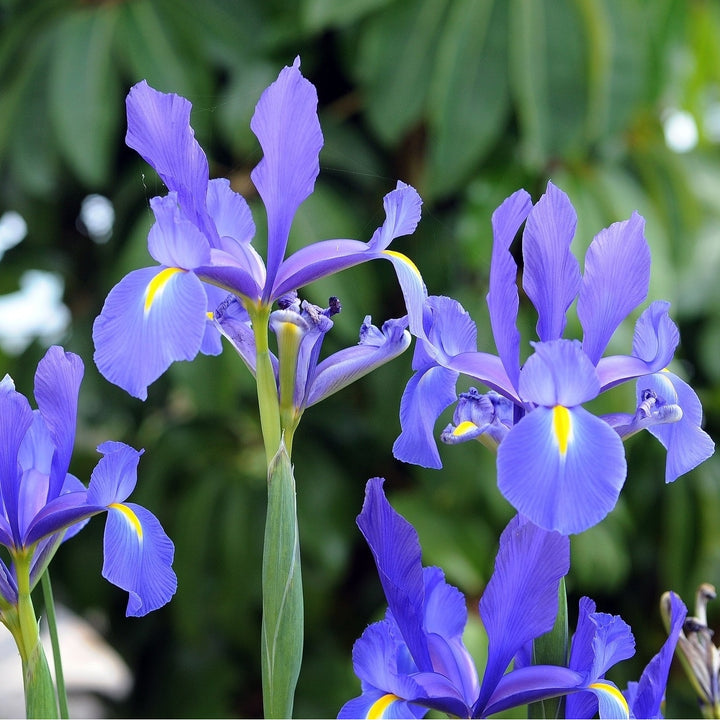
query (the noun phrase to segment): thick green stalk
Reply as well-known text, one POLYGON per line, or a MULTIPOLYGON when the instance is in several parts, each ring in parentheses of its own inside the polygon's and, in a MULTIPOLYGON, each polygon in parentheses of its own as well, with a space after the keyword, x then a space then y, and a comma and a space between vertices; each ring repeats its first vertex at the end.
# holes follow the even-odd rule
POLYGON ((290 458, 282 441, 268 469, 268 501, 262 573, 263 607, 262 632, 262 671, 264 712, 266 718, 291 718, 295 690, 302 660, 303 642, 303 599, 296 505, 295 483, 290 458))
MULTIPOLYGON (((568 631, 567 598, 565 581, 563 577, 560 582, 558 594, 558 611, 554 626, 551 631, 536 639, 533 644, 533 664, 553 665, 565 667, 568 661, 568 631)), ((563 717, 564 703, 564 697, 560 696, 530 704, 528 708, 528 714, 530 718, 558 718, 563 717)))

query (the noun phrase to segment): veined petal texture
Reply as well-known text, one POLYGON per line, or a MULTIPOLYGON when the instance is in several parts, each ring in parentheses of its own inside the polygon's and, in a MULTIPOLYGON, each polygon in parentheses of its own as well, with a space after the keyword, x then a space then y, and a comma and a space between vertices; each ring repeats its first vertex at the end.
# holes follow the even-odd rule
POLYGON ((561 338, 566 322, 566 312, 578 293, 581 280, 578 262, 570 250, 570 245, 575 233, 577 218, 575 211, 566 194, 549 182, 546 192, 532 209, 529 214, 523 235, 522 253, 524 262, 523 287, 538 312, 537 334, 542 342, 561 338))
POLYGON ((251 128, 260 142, 264 157, 251 173, 251 178, 263 200, 267 212, 268 224, 267 282, 263 299, 266 303, 270 297, 278 269, 284 257, 290 226, 299 205, 312 193, 319 170, 319 152, 324 142, 317 115, 317 94, 313 85, 303 77, 299 69, 300 61, 297 57, 292 66, 283 68, 276 81, 263 92, 251 121, 251 128))
POLYGON ((107 379, 123 388, 130 394, 143 400, 147 398, 147 387, 163 373, 173 361, 193 359, 200 350, 207 323, 207 298, 201 281, 191 272, 162 267, 136 270, 124 277, 110 292, 100 314, 93 325, 94 359, 99 370, 107 379))

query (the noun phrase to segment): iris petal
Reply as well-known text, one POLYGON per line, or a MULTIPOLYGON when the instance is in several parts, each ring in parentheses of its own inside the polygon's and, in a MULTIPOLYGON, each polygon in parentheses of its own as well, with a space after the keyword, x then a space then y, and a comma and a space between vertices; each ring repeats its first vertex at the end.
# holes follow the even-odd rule
POLYGON ((263 158, 251 173, 251 178, 263 200, 267 213, 268 225, 267 280, 263 300, 268 303, 278 269, 284 257, 290 227, 297 208, 312 193, 319 170, 319 152, 324 142, 317 115, 317 94, 313 85, 302 76, 299 69, 300 61, 297 57, 292 66, 283 68, 276 81, 263 92, 251 121, 251 128, 258 139, 263 151, 263 158))
POLYGON ((601 231, 591 243, 585 258, 585 268, 578 298, 577 311, 583 330, 583 349, 593 363, 597 364, 613 334, 619 325, 635 307, 645 300, 649 288, 651 259, 649 248, 644 236, 645 220, 634 212, 629 220, 616 223, 601 231))
POLYGON ((147 268, 131 272, 112 289, 93 327, 93 338, 95 346, 94 360, 99 370, 106 378, 142 400, 146 399, 148 385, 158 378, 174 361, 194 359, 200 349, 206 325, 206 294, 201 282, 192 272, 177 272, 161 277, 163 269, 147 268), (151 296, 151 304, 146 311, 146 300, 151 296))
POLYGON ((189 269, 209 263, 210 257, 210 245, 207 239, 194 224, 183 215, 178 207, 176 193, 171 193, 166 196, 152 198, 150 204, 156 219, 148 235, 148 249, 152 257, 160 264, 175 268, 189 269))
POLYGON ((561 453, 554 423, 554 410, 539 407, 528 414, 514 427, 499 446, 497 459, 498 487, 511 504, 520 512, 542 527, 565 534, 581 532, 603 519, 614 507, 626 476, 626 464, 622 442, 618 435, 604 422, 580 407, 569 409, 570 433, 565 453, 561 453))

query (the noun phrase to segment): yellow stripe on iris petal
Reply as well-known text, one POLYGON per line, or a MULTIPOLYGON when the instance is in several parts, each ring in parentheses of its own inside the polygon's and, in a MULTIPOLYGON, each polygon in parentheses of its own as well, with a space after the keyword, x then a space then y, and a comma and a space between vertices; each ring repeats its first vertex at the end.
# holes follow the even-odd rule
POLYGON ((630 714, 628 705, 626 700, 618 688, 608 683, 602 682, 596 682, 589 685, 589 688, 600 692, 610 696, 617 706, 622 709, 623 713, 622 718, 625 719, 629 718, 630 714))
POLYGON ((390 693, 378 699, 370 708, 366 716, 367 720, 375 720, 384 717, 384 713, 390 705, 402 698, 390 693))
POLYGON ((133 528, 139 539, 142 540, 143 534, 142 526, 137 516, 128 506, 118 503, 111 503, 108 507, 119 511, 126 519, 133 528))
POLYGON ((565 406, 557 405, 552 410, 553 429, 557 440, 561 455, 565 455, 567 451, 567 447, 572 434, 572 422, 569 410, 565 406))
POLYGON ((410 268, 414 272, 416 276, 422 280, 422 277, 420 271, 411 259, 405 255, 396 251, 390 250, 383 250, 382 253, 393 257, 400 260, 410 268))
POLYGON ((144 309, 146 313, 149 311, 156 297, 160 294, 171 277, 177 273, 185 271, 180 268, 166 268, 153 277, 146 289, 144 309))
POLYGON ((461 437, 464 435, 477 429, 477 425, 469 421, 463 421, 454 428, 452 432, 452 436, 457 437, 461 437))

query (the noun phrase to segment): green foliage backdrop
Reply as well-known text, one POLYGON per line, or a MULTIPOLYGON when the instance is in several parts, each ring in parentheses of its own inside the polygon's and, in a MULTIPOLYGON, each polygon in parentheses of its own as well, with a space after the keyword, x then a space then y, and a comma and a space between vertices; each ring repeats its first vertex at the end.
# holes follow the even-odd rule
MULTIPOLYGON (((295 247, 326 236, 368 238, 381 220, 381 198, 399 178, 416 186, 426 201, 419 231, 396 246, 416 261, 431 292, 456 296, 478 321, 480 345, 494 351, 484 304, 490 254, 490 213, 503 198, 521 186, 538 198, 549 178, 566 191, 579 212, 576 250, 581 253, 598 230, 636 210, 645 216, 653 258, 652 298, 670 299, 682 336, 678 367, 703 399, 710 434, 716 436, 720 422, 720 132, 720 4, 708 0, 129 0, 0 0, 0 211, 15 210, 26 218, 29 235, 0 262, 0 293, 15 292, 22 272, 33 267, 61 274, 73 322, 61 342, 86 360, 78 443, 72 471, 87 482, 98 442, 113 438, 144 448, 137 500, 154 510, 175 542, 179 592, 170 605, 144 620, 125 620, 123 595, 101 580, 101 526, 68 543, 58 556, 54 576, 58 597, 76 611, 104 618, 106 635, 135 671, 136 687, 128 702, 109 710, 121 716, 259 716, 260 572, 265 493, 262 446, 251 379, 233 353, 175 365, 140 404, 101 378, 92 364, 91 326, 109 289, 129 270, 151 264, 147 255, 148 199, 165 190, 151 169, 124 146, 124 96, 131 85, 145 77, 155 88, 190 98, 196 135, 210 158, 211 176, 225 176, 252 202, 259 226, 265 221, 248 176, 261 154, 248 123, 260 93, 299 53, 303 72, 317 85, 325 140, 317 191, 301 208, 290 241, 295 247), (82 200, 92 192, 110 198, 117 214, 111 238, 95 243, 77 222, 82 200), (662 123, 677 110, 689 113, 698 128, 697 146, 683 154, 668 148, 662 123)), ((381 609, 382 597, 370 558, 354 524, 368 476, 384 475, 392 502, 418 527, 428 563, 439 563, 471 599, 479 597, 491 569, 499 531, 513 512, 496 490, 493 456, 476 443, 441 449, 446 468, 440 473, 402 465, 392 458, 400 395, 410 372, 410 353, 306 414, 295 447, 307 614, 306 654, 296 706, 298 716, 331 716, 357 689, 350 662, 351 643, 381 609)), ((673 587, 689 602, 699 581, 720 582, 720 492, 715 458, 671 486, 664 486, 664 453, 646 435, 629 443, 629 480, 618 507, 600 526, 573 540, 573 566, 568 583, 572 608, 580 594, 592 595, 604 611, 621 612, 634 628, 640 651, 617 682, 635 678, 664 638, 656 603, 662 591, 673 587)), ((374 263, 307 290, 314 301, 338 294, 344 308, 326 345, 351 343, 366 312, 379 321, 403 312, 391 269, 374 263)), ((10 372, 20 390, 30 392, 35 364, 45 350, 36 341, 21 355, 0 354, 0 373, 10 372)), ((696 712, 679 675, 672 674, 668 715, 696 712)), ((615 349, 625 351, 631 340, 631 327, 615 349)), ((622 388, 609 402, 633 401, 622 388)), ((532 314, 522 318, 532 334, 532 314)))

